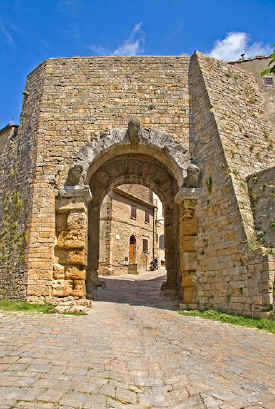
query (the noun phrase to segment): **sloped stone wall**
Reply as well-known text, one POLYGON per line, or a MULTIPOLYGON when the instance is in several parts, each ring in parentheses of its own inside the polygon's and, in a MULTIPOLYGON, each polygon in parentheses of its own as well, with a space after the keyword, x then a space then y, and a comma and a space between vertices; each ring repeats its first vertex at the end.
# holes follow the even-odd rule
POLYGON ((263 113, 263 99, 255 79, 247 73, 197 52, 191 59, 190 71, 191 117, 190 144, 192 157, 202 170, 202 193, 196 212, 199 224, 197 244, 198 268, 196 274, 198 293, 198 301, 202 306, 236 311, 249 314, 253 311, 268 309, 272 303, 272 293, 268 287, 273 272, 263 267, 267 261, 263 249, 259 249, 252 273, 248 265, 254 259, 248 250, 249 239, 255 234, 253 213, 251 208, 246 178, 251 173, 264 168, 274 161, 274 151, 267 147, 272 144, 270 124, 266 122, 263 113))
MULTIPOLYGON (((251 175, 248 178, 248 182, 251 204, 254 216, 256 233, 255 238, 256 240, 255 245, 260 244, 268 247, 275 248, 275 166, 251 175)), ((275 249, 273 254, 275 255, 275 249)))

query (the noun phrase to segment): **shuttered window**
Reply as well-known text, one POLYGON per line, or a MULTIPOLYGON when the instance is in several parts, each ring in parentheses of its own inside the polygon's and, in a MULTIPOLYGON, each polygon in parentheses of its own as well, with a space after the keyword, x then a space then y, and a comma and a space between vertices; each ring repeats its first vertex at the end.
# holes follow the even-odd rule
POLYGON ((136 219, 136 206, 132 205, 131 206, 131 217, 132 219, 136 219))
POLYGON ((149 212, 148 210, 145 210, 145 223, 149 223, 150 219, 149 212))
POLYGON ((264 79, 264 85, 267 86, 271 86, 272 88, 273 84, 273 77, 271 76, 265 76, 264 79))
POLYGON ((164 234, 160 235, 159 240, 159 249, 163 249, 162 250, 165 248, 164 239, 164 235, 162 235, 164 234))
POLYGON ((147 239, 143 239, 143 251, 144 253, 148 253, 148 240, 147 239))

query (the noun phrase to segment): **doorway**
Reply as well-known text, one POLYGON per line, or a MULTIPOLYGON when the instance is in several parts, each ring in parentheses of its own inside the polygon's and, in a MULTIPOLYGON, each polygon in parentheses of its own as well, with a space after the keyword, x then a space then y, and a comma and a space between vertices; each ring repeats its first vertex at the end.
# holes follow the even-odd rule
POLYGON ((134 264, 136 261, 136 239, 134 235, 133 234, 130 238, 129 243, 129 264, 134 264))

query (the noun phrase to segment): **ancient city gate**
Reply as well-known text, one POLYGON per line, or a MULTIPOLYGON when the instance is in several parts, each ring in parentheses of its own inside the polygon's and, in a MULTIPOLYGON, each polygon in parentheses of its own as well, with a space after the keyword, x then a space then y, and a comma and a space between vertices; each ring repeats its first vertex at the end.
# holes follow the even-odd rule
POLYGON ((275 269, 274 247, 275 243, 274 216, 275 202, 274 133, 265 110, 265 97, 253 74, 195 51, 194 56, 165 57, 81 57, 49 59, 37 67, 27 78, 20 124, 17 132, 12 135, 2 130, 0 136, 0 297, 20 298, 35 302, 56 302, 69 295, 80 301, 86 298, 86 281, 89 293, 97 284, 99 209, 103 197, 111 187, 127 183, 141 183, 155 191, 164 203, 167 264, 167 288, 179 291, 189 308, 215 308, 247 314, 268 312, 273 302, 273 288, 275 269), (136 121, 126 125, 133 116, 141 120, 141 129, 136 121))
MULTIPOLYGON (((53 289, 53 296, 73 294, 80 297, 85 296, 85 277, 88 293, 92 293, 97 284, 97 273, 99 257, 99 231, 100 209, 103 198, 111 188, 124 184, 141 184, 148 187, 158 194, 163 203, 165 216, 166 257, 167 280, 166 289, 175 292, 180 288, 183 252, 180 257, 180 248, 184 248, 183 238, 188 243, 188 235, 192 237, 188 244, 189 257, 195 258, 194 236, 197 234, 194 210, 198 193, 198 183, 199 169, 194 165, 190 165, 188 158, 187 150, 172 137, 160 131, 149 129, 141 129, 138 121, 133 120, 129 122, 128 129, 116 129, 106 134, 102 134, 98 141, 87 146, 80 152, 79 157, 69 171, 67 180, 63 189, 57 193, 56 204, 56 220, 57 242, 55 248, 56 263, 54 264, 55 278, 53 289), (188 219, 189 229, 183 228, 186 234, 180 234, 180 226, 184 224, 179 211, 182 206, 187 207, 183 218, 188 219), (190 233, 190 220, 192 225, 192 230, 190 233), (189 176, 185 177, 187 168, 189 176), (186 187, 180 190, 182 186, 186 187)), ((195 288, 190 276, 188 284, 187 301, 195 298, 195 288)), ((184 270, 188 270, 188 266, 184 266, 184 270)))

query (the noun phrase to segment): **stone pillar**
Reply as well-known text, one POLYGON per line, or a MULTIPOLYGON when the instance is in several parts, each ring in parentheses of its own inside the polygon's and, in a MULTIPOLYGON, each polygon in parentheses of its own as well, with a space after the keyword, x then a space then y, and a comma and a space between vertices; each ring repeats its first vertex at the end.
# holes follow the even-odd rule
POLYGON ((99 241, 100 229, 100 204, 96 202, 92 202, 89 206, 88 215, 88 256, 87 279, 87 290, 90 297, 94 298, 98 282, 99 253, 100 239, 99 241))
POLYGON ((201 189, 197 188, 181 188, 177 194, 175 200, 179 207, 179 235, 181 280, 182 296, 183 303, 188 305, 189 308, 196 308, 197 304, 197 293, 196 276, 197 264, 196 243, 198 228, 198 222, 195 213, 197 202, 200 195, 201 189))
POLYGON ((177 292, 178 282, 177 256, 178 252, 177 251, 177 245, 178 245, 176 237, 177 237, 177 228, 176 211, 175 206, 169 206, 169 209, 165 209, 165 223, 164 227, 165 235, 165 255, 167 275, 167 281, 165 287, 166 290, 172 290, 173 292, 177 292))
POLYGON ((86 278, 87 258, 88 211, 87 207, 92 197, 89 186, 66 186, 59 194, 56 199, 56 235, 55 258, 53 277, 53 283, 52 296, 57 297, 61 297, 72 296, 76 299, 85 298, 86 294, 86 287, 85 282, 86 278))

